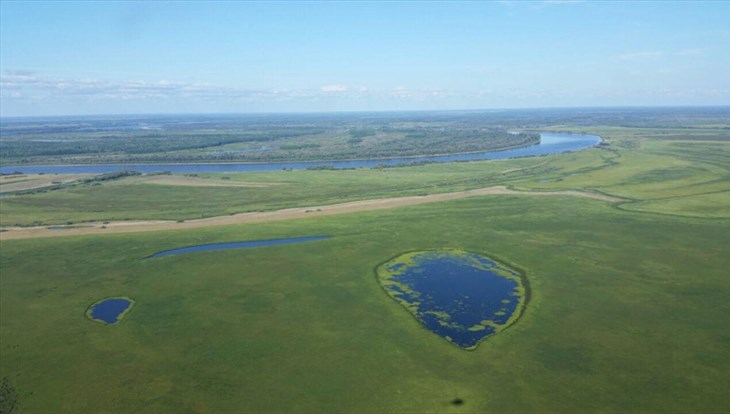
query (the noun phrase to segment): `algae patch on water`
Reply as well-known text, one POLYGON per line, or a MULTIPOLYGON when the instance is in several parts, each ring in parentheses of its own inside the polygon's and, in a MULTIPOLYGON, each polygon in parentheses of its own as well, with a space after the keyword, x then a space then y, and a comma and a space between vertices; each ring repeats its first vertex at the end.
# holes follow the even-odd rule
POLYGON ((484 339, 499 332, 515 322, 522 312, 526 302, 526 286, 520 273, 479 254, 454 249, 411 252, 406 253, 384 263, 376 269, 378 280, 388 294, 404 307, 429 330, 464 349, 474 349, 484 339))

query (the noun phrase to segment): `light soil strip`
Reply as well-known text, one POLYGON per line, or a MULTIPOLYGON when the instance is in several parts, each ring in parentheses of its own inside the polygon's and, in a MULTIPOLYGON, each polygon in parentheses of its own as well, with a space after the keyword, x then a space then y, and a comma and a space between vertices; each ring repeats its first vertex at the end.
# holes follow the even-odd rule
POLYGON ((485 188, 456 192, 427 195, 365 200, 321 206, 292 208, 267 212, 254 212, 192 220, 182 222, 170 221, 118 221, 105 224, 98 222, 91 222, 69 227, 57 226, 53 230, 46 227, 7 227, 0 234, 0 240, 96 234, 123 233, 186 229, 249 223, 255 223, 325 216, 358 212, 378 210, 452 200, 475 196, 498 195, 545 196, 576 196, 611 202, 625 201, 623 199, 595 193, 571 190, 544 192, 527 192, 511 190, 503 186, 485 188))
POLYGON ((244 181, 229 180, 194 177, 174 175, 151 175, 138 178, 130 182, 138 182, 150 184, 181 186, 210 187, 246 187, 255 188, 262 187, 270 187, 274 185, 280 185, 280 183, 248 182, 244 181))
POLYGON ((14 176, 7 176, 0 178, 0 192, 4 193, 8 192, 38 189, 56 184, 64 184, 75 181, 88 178, 93 176, 93 174, 60 174, 48 175, 32 174, 34 175, 14 176))

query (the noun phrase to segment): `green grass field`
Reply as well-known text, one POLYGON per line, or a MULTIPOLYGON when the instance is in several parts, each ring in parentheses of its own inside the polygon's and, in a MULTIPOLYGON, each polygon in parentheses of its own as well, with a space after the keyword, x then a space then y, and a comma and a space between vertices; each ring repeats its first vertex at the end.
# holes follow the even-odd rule
POLYGON ((0 199, 2 210, 1 225, 28 225, 37 220, 47 224, 61 224, 68 221, 138 219, 190 219, 244 212, 336 203, 355 200, 454 191, 491 185, 501 182, 504 176, 521 174, 520 171, 503 175, 503 171, 545 163, 540 160, 524 159, 486 163, 467 163, 445 164, 405 168, 366 169, 335 171, 289 171, 216 174, 201 174, 195 178, 203 177, 219 183, 244 182, 271 183, 271 187, 193 187, 150 184, 134 177, 93 185, 82 185, 60 190, 0 199))
POLYGON ((685 142, 657 140, 655 135, 643 140, 627 133, 615 134, 615 139, 608 136, 609 146, 575 153, 543 157, 496 161, 438 164, 413 167, 335 171, 290 171, 214 174, 201 174, 197 177, 225 183, 245 182, 270 183, 270 187, 197 187, 151 184, 138 177, 129 177, 114 181, 74 186, 60 190, 8 197, 0 200, 0 225, 62 224, 89 221, 149 219, 183 220, 253 211, 261 211, 335 203, 357 200, 456 191, 502 184, 528 190, 584 189, 632 199, 619 207, 630 210, 700 217, 730 217, 730 162, 730 142, 720 141, 685 142), (639 147, 622 148, 627 142, 639 147))
POLYGON ((609 147, 536 159, 437 165, 379 170, 282 172, 230 175, 232 180, 287 183, 266 188, 194 188, 134 183, 134 177, 104 184, 2 199, 2 225, 112 218, 184 218, 367 198, 438 192, 505 184, 521 189, 588 189, 631 199, 617 204, 574 197, 490 196, 363 213, 260 224, 148 233, 0 241, 0 370, 6 395, 13 395, 22 412, 220 413, 225 412, 588 412, 718 413, 730 410, 725 391, 730 378, 730 278, 726 275, 730 264, 730 142, 662 139, 656 131, 611 130, 602 132, 609 147), (374 268, 403 251, 451 248, 479 252, 527 272, 532 297, 519 321, 471 351, 463 351, 427 330, 380 288, 374 268), (328 234, 331 239, 309 243, 142 259, 157 251, 195 244, 328 234), (92 302, 111 296, 127 296, 137 301, 132 311, 115 327, 89 321, 83 314, 92 302))

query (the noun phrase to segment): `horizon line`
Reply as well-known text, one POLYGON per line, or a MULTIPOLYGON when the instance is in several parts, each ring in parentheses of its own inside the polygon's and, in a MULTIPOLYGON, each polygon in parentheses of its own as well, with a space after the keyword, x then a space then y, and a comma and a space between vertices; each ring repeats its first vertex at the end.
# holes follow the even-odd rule
POLYGON ((619 109, 699 109, 703 108, 730 109, 730 104, 712 105, 696 104, 698 105, 687 104, 689 105, 624 105, 602 106, 570 106, 548 107, 516 107, 494 108, 448 109, 407 109, 397 110, 393 109, 375 110, 309 111, 254 112, 157 112, 137 113, 133 112, 125 113, 77 114, 33 115, 24 115, 0 116, 0 120, 9 119, 54 118, 97 117, 174 116, 218 116, 223 115, 227 116, 264 115, 326 115, 380 113, 425 113, 448 112, 486 112, 509 111, 535 111, 558 110, 596 110, 619 109))

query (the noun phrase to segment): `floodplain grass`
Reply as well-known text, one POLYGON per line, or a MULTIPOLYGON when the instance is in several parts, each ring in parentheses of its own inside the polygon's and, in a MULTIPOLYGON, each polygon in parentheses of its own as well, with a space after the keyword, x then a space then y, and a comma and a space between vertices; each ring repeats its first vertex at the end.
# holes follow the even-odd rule
POLYGON ((247 212, 338 203, 366 199, 448 192, 489 186, 500 181, 502 176, 519 174, 524 172, 501 174, 503 170, 525 167, 539 163, 534 158, 481 164, 477 170, 468 163, 460 163, 429 166, 335 171, 290 171, 208 174, 199 174, 199 178, 235 183, 255 182, 273 184, 268 187, 222 187, 218 186, 200 187, 148 184, 134 176, 96 185, 83 185, 49 192, 4 198, 0 200, 0 224, 5 225, 30 225, 34 222, 57 224, 80 221, 138 219, 189 219, 247 212))
MULTIPOLYGON (((713 193, 721 194, 730 189, 730 162, 730 142, 691 142, 691 150, 684 149, 682 142, 629 138, 615 133, 607 139, 609 146, 574 153, 522 159, 438 164, 408 167, 335 171, 288 171, 237 173, 198 174, 196 178, 233 184, 255 182, 258 187, 164 185, 147 183, 139 177, 128 177, 113 181, 69 187, 54 191, 0 198, 0 222, 1 226, 78 223, 84 221, 161 219, 184 220, 256 211, 268 211, 294 207, 330 204, 367 199, 449 192, 499 185, 504 185, 523 190, 554 190, 581 189, 634 200, 638 202, 673 197, 685 197, 713 193), (626 149, 622 146, 626 141, 637 145, 626 149)), ((722 203, 713 205, 716 211, 707 211, 699 202, 680 202, 683 207, 671 209, 677 215, 727 217, 727 212, 722 203)), ((665 212, 666 208, 652 209, 657 203, 645 203, 641 209, 645 211, 665 212)), ((723 196, 710 196, 715 200, 723 196)))
POLYGON ((730 411, 725 388, 730 379, 730 338, 723 327, 730 325, 730 278, 729 162, 727 140, 663 140, 654 128, 591 128, 606 139, 606 146, 575 153, 520 160, 444 164, 376 170, 282 172, 204 175, 208 178, 281 183, 265 188, 204 188, 140 184, 126 179, 0 200, 2 224, 98 219, 112 214, 121 218, 171 218, 347 201, 354 199, 453 191, 503 184, 522 190, 588 190, 632 199, 619 204, 574 197, 478 197, 379 211, 258 224, 146 233, 0 241, 0 376, 6 378, 24 412, 551 412, 572 413, 595 412, 717 413, 730 411), (529 275, 531 298, 519 321, 472 352, 460 351, 423 327, 381 289, 374 272, 378 264, 405 251, 449 248, 481 252, 529 275), (319 243, 197 253, 151 260, 142 259, 153 252, 196 244, 315 235, 333 236, 319 243), (115 327, 100 326, 84 317, 86 306, 99 298, 117 295, 135 297, 136 309, 115 327))
POLYGON ((618 210, 601 201, 568 197, 540 198, 508 196, 496 198, 479 197, 435 204, 325 218, 200 230, 2 242, 0 293, 3 375, 11 378, 26 412, 243 412, 381 411, 550 412, 640 411, 647 412, 722 412, 728 408, 724 390, 730 370, 730 355, 722 326, 730 323, 727 303, 730 221, 639 214, 618 210), (519 322, 471 352, 460 350, 422 327, 411 315, 384 293, 376 279, 375 266, 404 250, 425 250, 435 248, 458 248, 508 259, 530 275, 532 298, 519 322), (198 253, 152 260, 143 258, 156 251, 192 244, 311 235, 316 233, 334 236, 320 243, 198 253), (89 321, 82 315, 90 301, 121 293, 136 298, 135 311, 116 327, 106 327, 89 321), (455 397, 465 402, 457 408, 450 404, 455 397))
MULTIPOLYGON (((210 179, 211 186, 168 185, 147 183, 145 177, 126 177, 118 180, 65 187, 58 190, 0 198, 0 222, 1 226, 75 223, 86 221, 155 219, 182 220, 231 214, 336 203, 366 199, 457 191, 497 185, 507 185, 517 189, 583 189, 640 201, 723 192, 730 188, 730 130, 723 127, 665 128, 646 128, 607 126, 578 127, 562 125, 541 129, 596 134, 602 136, 606 145, 573 153, 521 159, 436 164, 391 168, 325 171, 287 171, 195 174, 190 178, 203 183, 210 179), (255 182, 258 187, 231 187, 214 185, 218 181, 231 185, 255 182), (669 134, 683 133, 684 139, 665 139, 669 134)), ((641 210, 697 216, 727 217, 727 212, 693 208, 702 204, 685 200, 680 208, 652 208, 660 203, 644 203, 641 210)), ((708 196, 714 200, 723 196, 708 196)))
MULTIPOLYGON (((685 131, 686 141, 664 140, 661 129, 609 128, 596 127, 594 132, 602 135, 609 145, 602 149, 604 165, 587 166, 579 172, 559 170, 538 178, 516 181, 513 188, 540 190, 584 189, 634 200, 618 204, 616 208, 651 213, 683 215, 681 216, 730 218, 730 141, 730 133, 726 130, 720 134, 722 138, 716 141, 692 140, 694 130, 685 131)), ((585 159, 585 153, 565 154, 563 163, 570 159, 585 159)))
POLYGON ((630 203, 620 206, 620 208, 632 211, 637 211, 685 216, 700 217, 730 218, 730 190, 726 190, 712 193, 694 194, 690 196, 683 196, 630 203))

